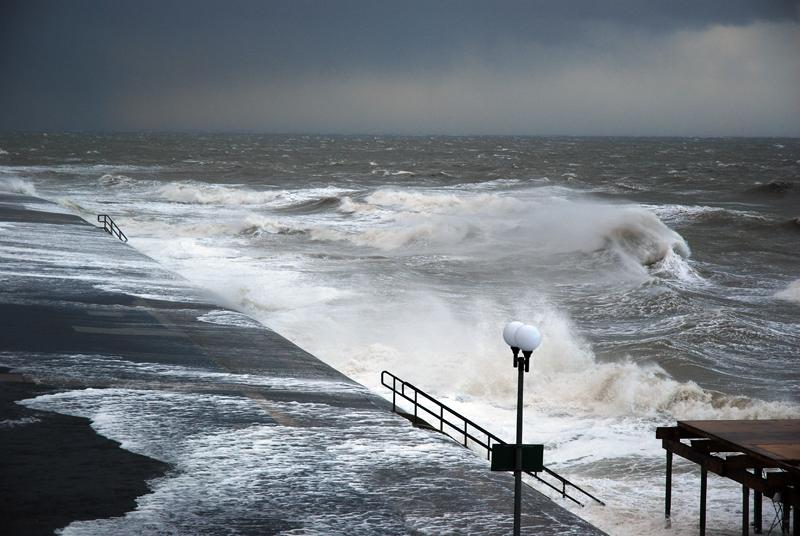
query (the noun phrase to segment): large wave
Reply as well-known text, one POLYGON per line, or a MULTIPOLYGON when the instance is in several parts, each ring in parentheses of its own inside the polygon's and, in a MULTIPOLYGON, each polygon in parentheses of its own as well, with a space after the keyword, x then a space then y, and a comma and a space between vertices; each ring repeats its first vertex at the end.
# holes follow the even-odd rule
POLYGON ((683 278, 697 276, 685 262, 690 255, 690 248, 684 239, 645 207, 607 204, 593 201, 568 201, 561 197, 537 194, 519 198, 499 193, 464 194, 379 190, 359 200, 343 198, 338 211, 369 219, 369 225, 344 227, 338 226, 320 226, 308 230, 313 239, 346 241, 358 246, 371 247, 386 251, 404 251, 408 248, 449 252, 463 250, 528 251, 544 256, 578 252, 589 254, 602 251, 611 253, 628 266, 652 268, 654 273, 667 273, 683 278))
POLYGON ((160 187, 157 195, 166 200, 180 203, 199 204, 219 204, 224 205, 261 204, 270 202, 281 194, 276 191, 257 191, 211 184, 187 183, 170 183, 160 187))
MULTIPOLYGON (((327 293, 324 307, 307 302, 307 295, 298 304, 302 310, 280 311, 287 303, 275 307, 262 304, 250 312, 264 319, 268 309, 270 321, 282 324, 278 329, 361 382, 380 391, 378 380, 381 370, 387 369, 431 392, 460 399, 467 397, 499 407, 514 405, 516 393, 515 377, 511 372, 511 352, 499 342, 498 305, 485 300, 457 309, 443 300, 417 291, 393 304, 357 304, 368 299, 358 293, 337 308, 327 293), (302 328, 309 323, 316 325, 313 335, 305 334, 302 328), (300 324, 294 324, 300 314, 305 320, 300 324)), ((526 379, 525 404, 552 415, 593 415, 599 417, 641 417, 665 419, 739 419, 796 417, 800 412, 796 404, 772 402, 707 390, 693 381, 678 381, 659 365, 637 363, 622 355, 612 362, 598 362, 590 344, 582 338, 566 316, 549 305, 540 302, 520 315, 536 323, 543 333, 543 343, 533 356, 533 373, 526 379)), ((271 300, 267 293, 258 293, 261 299, 271 300)), ((278 292, 284 301, 287 294, 278 292)))

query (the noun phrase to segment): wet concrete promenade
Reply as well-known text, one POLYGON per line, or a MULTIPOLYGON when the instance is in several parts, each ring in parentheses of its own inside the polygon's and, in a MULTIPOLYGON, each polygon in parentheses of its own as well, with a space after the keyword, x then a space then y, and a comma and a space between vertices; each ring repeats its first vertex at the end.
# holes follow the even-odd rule
MULTIPOLYGON (((220 306, 219 301, 86 221, 40 199, 0 192, 0 367, 0 389, 11 398, 27 398, 21 405, 8 401, 0 417, 0 437, 4 444, 0 484, 2 515, 19 534, 45 533, 76 519, 63 534, 510 534, 514 484, 510 475, 491 473, 486 460, 441 435, 412 427, 406 420, 391 413, 388 403, 274 332, 239 313, 220 306), (104 509, 89 511, 76 507, 97 501, 97 495, 118 500, 104 509), (93 442, 77 432, 89 425, 101 436, 93 442)), ((602 534, 540 493, 525 489, 523 523, 525 534, 602 534)), ((135 229, 124 229, 135 246, 135 229)))

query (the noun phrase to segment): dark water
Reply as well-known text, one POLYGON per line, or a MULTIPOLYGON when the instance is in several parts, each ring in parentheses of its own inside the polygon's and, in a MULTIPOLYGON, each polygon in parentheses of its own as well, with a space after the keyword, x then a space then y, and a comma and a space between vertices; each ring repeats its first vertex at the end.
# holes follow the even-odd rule
MULTIPOLYGON (((526 396, 530 433, 553 446, 550 459, 609 498, 613 508, 584 514, 616 534, 656 530, 660 455, 652 427, 680 418, 740 418, 800 416, 800 226, 790 220, 800 216, 800 139, 665 139, 462 137, 447 138, 203 135, 6 134, 0 137, 0 188, 39 194, 89 218, 100 211, 112 214, 138 248, 284 334, 363 383, 377 389, 379 371, 385 367, 461 407, 465 413, 510 434, 515 383, 498 330, 513 317, 539 325, 544 335, 526 396), (624 498, 627 486, 650 489, 632 504, 624 498)), ((689 485, 685 502, 693 505, 689 485)))

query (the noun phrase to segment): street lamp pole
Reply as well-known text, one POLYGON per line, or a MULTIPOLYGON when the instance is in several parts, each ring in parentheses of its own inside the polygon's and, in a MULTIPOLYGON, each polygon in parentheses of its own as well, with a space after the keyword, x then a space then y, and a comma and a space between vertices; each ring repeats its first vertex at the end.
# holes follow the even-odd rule
POLYGON ((514 527, 513 532, 514 536, 519 536, 521 529, 521 500, 523 443, 522 441, 523 404, 524 373, 529 371, 530 358, 533 352, 541 342, 541 335, 536 327, 529 325, 525 325, 520 322, 514 321, 506 325, 503 331, 503 338, 512 350, 514 367, 518 369, 516 428, 516 441, 514 470, 515 482, 514 513, 514 527))
POLYGON ((523 406, 523 392, 524 368, 515 355, 515 360, 517 360, 518 378, 517 396, 516 435, 515 469, 514 473, 515 479, 514 520, 514 536, 519 536, 521 528, 521 489, 522 481, 521 477, 522 473, 521 469, 522 465, 522 440, 523 406))

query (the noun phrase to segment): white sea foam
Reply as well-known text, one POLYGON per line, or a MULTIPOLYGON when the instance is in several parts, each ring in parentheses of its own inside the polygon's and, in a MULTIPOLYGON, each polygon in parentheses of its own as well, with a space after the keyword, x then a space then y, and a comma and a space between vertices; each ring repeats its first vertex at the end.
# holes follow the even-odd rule
POLYGON ((663 204, 659 205, 648 204, 642 206, 653 213, 666 222, 671 223, 683 223, 705 219, 712 217, 727 217, 733 219, 739 219, 743 218, 761 221, 767 221, 764 216, 756 212, 704 205, 663 204))
POLYGON ((58 200, 58 205, 67 211, 71 213, 79 215, 83 217, 93 216, 97 213, 83 206, 74 200, 70 198, 62 198, 58 200))
POLYGON ((155 193, 159 198, 174 202, 190 204, 211 205, 267 205, 278 208, 285 207, 300 203, 327 198, 335 197, 353 190, 343 188, 333 187, 309 188, 294 190, 253 190, 239 186, 211 184, 191 181, 187 182, 173 182, 160 186, 155 193))
POLYGON ((215 324, 226 325, 255 329, 263 329, 265 327, 246 315, 232 311, 220 309, 211 311, 198 317, 198 321, 215 324))
MULTIPOLYGON (((501 190, 518 185, 523 182, 519 179, 507 179, 496 179, 472 183, 464 183, 443 187, 443 190, 467 191, 476 190, 501 190)), ((447 176, 452 176, 444 172, 442 173, 447 176)))
POLYGON ((6 419, 0 420, 0 429, 5 429, 21 427, 40 422, 40 419, 33 417, 24 417, 17 419, 6 419))
POLYGON ((277 191, 256 191, 211 184, 189 183, 169 183, 159 188, 158 193, 162 198, 173 202, 203 204, 262 204, 275 200, 281 193, 277 191))
MULTIPOLYGON (((72 385, 107 385, 141 389, 170 387, 184 389, 188 386, 202 390, 212 388, 230 390, 244 390, 255 387, 268 389, 273 392, 280 391, 291 391, 297 393, 312 393, 319 392, 349 394, 361 394, 366 391, 364 387, 354 382, 342 380, 299 378, 242 373, 218 372, 202 368, 145 362, 134 362, 112 355, 84 354, 22 354, 11 352, 0 352, 0 363, 16 371, 36 377, 50 383, 68 383, 72 385)), ((229 324, 238 327, 267 329, 251 320, 251 325, 229 324)))
POLYGON ((800 279, 799 279, 789 284, 785 289, 779 291, 774 294, 774 297, 784 300, 793 302, 800 303, 800 279))
MULTIPOLYGON (((702 418, 784 418, 800 415, 800 406, 788 403, 769 403, 741 396, 725 395, 705 390, 693 382, 678 382, 656 364, 641 365, 623 358, 616 362, 597 362, 589 344, 579 336, 569 320, 547 304, 539 303, 525 316, 541 327, 544 341, 534 356, 534 372, 528 381, 533 387, 526 390, 526 404, 553 414, 592 415, 597 417, 702 418)), ((509 351, 496 341, 499 326, 476 326, 460 319, 459 315, 439 300, 414 296, 410 302, 417 303, 417 310, 403 314, 404 303, 390 309, 385 317, 366 319, 358 326, 352 325, 347 329, 348 337, 335 345, 317 343, 300 335, 300 343, 326 357, 364 384, 376 386, 381 368, 391 368, 405 379, 438 393, 467 395, 497 407, 513 406, 516 387, 513 376, 497 364, 509 351), (447 365, 436 356, 456 355, 460 366, 457 374, 444 372, 447 365), (384 342, 369 343, 371 333, 384 342)), ((327 325, 323 322, 314 336, 328 340, 327 325)), ((490 304, 477 304, 469 313, 477 315, 479 306, 494 309, 490 304)))
POLYGON ((519 211, 525 206, 514 198, 494 194, 462 195, 451 193, 445 194, 395 190, 378 190, 368 196, 365 200, 370 205, 393 208, 409 212, 467 211, 490 212, 502 210, 512 210, 519 211))
POLYGON ((33 196, 37 195, 36 189, 32 181, 12 176, 0 176, 0 191, 23 194, 33 196))
MULTIPOLYGON (((503 534, 509 532, 509 516, 499 516, 492 501, 476 500, 468 490, 452 489, 453 483, 486 474, 486 461, 469 455, 448 440, 409 427, 403 420, 386 412, 332 407, 324 404, 270 402, 266 405, 244 397, 122 389, 88 389, 43 396, 23 402, 29 407, 87 417, 99 433, 121 442, 123 448, 175 464, 177 469, 151 482, 153 492, 140 498, 136 509, 122 517, 73 523, 64 530, 64 535, 131 534, 210 534, 242 527, 273 526, 275 519, 297 520, 296 527, 283 527, 283 534, 447 534, 457 527, 481 534, 503 534), (446 489, 451 502, 431 501, 431 495, 446 489), (398 426, 404 429, 402 442, 395 438, 398 426), (282 416, 276 423, 270 413, 282 416), (424 474, 424 486, 417 479, 424 474)), ((510 497, 507 487, 491 487, 492 492, 510 497)))
POLYGON ((641 207, 612 205, 595 202, 571 202, 560 198, 532 196, 520 198, 498 193, 465 194, 388 190, 378 190, 359 202, 348 198, 338 207, 341 212, 362 216, 379 217, 372 225, 355 228, 322 225, 306 229, 315 240, 344 240, 359 246, 373 247, 386 251, 409 247, 436 248, 468 247, 526 248, 547 255, 569 252, 613 251, 624 262, 641 271, 641 266, 654 266, 659 274, 668 273, 681 278, 697 277, 684 261, 690 254, 689 246, 680 235, 668 227, 652 212, 641 207))

